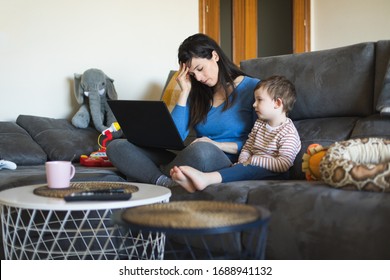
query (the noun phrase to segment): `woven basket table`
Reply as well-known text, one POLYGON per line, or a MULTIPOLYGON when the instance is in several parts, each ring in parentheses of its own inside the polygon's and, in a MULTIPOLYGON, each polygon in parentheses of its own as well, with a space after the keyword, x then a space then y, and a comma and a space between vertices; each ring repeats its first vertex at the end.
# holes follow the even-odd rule
POLYGON ((148 205, 126 209, 121 214, 122 223, 132 230, 139 230, 144 232, 163 233, 167 236, 164 254, 164 259, 264 259, 267 230, 270 215, 269 211, 261 207, 235 203, 212 201, 179 201, 169 203, 148 205))

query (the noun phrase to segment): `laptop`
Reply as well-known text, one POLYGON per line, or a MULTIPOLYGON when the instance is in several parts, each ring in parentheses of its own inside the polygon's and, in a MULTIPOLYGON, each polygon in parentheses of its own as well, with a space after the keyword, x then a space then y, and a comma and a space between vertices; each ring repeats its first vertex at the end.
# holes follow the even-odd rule
POLYGON ((127 140, 132 143, 138 146, 152 148, 161 148, 175 150, 182 150, 185 146, 168 109, 166 105, 163 101, 127 100, 108 100, 108 103, 127 140))

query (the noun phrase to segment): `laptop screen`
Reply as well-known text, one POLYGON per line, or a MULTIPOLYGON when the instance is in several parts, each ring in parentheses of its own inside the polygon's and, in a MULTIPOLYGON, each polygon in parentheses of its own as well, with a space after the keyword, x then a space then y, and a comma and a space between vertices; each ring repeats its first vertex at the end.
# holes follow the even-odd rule
POLYGON ((165 103, 162 101, 130 100, 109 100, 108 103, 125 136, 129 142, 141 147, 160 148, 176 150, 180 150, 185 147, 180 135, 165 103))

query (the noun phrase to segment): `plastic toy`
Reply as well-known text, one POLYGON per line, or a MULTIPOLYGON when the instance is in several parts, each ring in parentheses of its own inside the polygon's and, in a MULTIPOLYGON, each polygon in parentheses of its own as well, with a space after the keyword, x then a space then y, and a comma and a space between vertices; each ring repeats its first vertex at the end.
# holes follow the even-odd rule
POLYGON ((99 151, 92 152, 89 156, 85 155, 81 155, 80 158, 80 164, 85 166, 94 167, 108 167, 113 166, 106 154, 106 150, 107 142, 113 139, 113 132, 119 131, 120 129, 118 122, 114 122, 109 128, 105 130, 99 135, 98 139, 98 143, 100 147, 99 151), (102 140, 102 144, 100 144, 100 139, 102 135, 106 137, 102 140))

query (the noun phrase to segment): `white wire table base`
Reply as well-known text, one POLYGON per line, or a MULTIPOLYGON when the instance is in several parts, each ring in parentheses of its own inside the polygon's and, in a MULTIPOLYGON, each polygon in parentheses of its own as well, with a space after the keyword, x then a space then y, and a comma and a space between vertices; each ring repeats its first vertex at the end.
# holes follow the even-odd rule
POLYGON ((2 205, 1 212, 3 243, 6 259, 18 260, 29 259, 35 260, 44 259, 96 260, 135 259, 164 259, 165 233, 151 233, 133 232, 124 229, 112 223, 111 219, 112 209, 98 210, 85 210, 69 211, 47 210, 27 209, 2 205))

